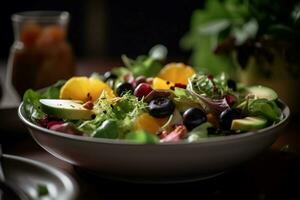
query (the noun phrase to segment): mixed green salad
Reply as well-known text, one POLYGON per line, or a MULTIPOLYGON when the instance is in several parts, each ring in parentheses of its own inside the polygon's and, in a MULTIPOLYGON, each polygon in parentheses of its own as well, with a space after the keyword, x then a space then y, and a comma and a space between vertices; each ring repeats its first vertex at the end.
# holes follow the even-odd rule
POLYGON ((134 60, 122 55, 124 67, 117 67, 102 75, 95 73, 89 77, 77 76, 65 81, 60 81, 42 91, 27 90, 23 98, 23 104, 25 113, 32 122, 45 128, 63 133, 88 137, 131 140, 140 143, 153 143, 176 142, 183 140, 190 142, 198 141, 210 137, 215 137, 236 134, 242 134, 246 132, 261 129, 272 125, 282 120, 282 113, 280 109, 276 92, 269 88, 262 86, 256 86, 246 87, 238 83, 222 73, 217 76, 197 72, 193 67, 180 63, 171 63, 164 65, 167 52, 164 46, 158 45, 153 48, 148 55, 140 56, 134 60))

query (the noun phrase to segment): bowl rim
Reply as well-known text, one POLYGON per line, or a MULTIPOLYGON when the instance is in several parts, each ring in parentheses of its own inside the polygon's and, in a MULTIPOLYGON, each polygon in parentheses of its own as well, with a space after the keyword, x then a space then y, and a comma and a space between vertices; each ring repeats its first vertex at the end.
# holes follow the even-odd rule
POLYGON ((32 122, 26 118, 23 109, 24 102, 21 102, 18 108, 18 115, 21 120, 28 127, 26 128, 31 128, 51 135, 62 138, 67 139, 84 142, 88 142, 104 144, 130 145, 139 146, 170 146, 187 145, 192 146, 190 145, 208 144, 219 143, 238 140, 249 138, 258 135, 266 134, 275 129, 280 129, 287 125, 290 115, 290 110, 286 103, 279 99, 278 98, 283 116, 283 119, 279 122, 273 125, 269 126, 265 128, 240 134, 231 135, 206 138, 200 141, 190 142, 183 140, 176 142, 151 144, 147 144, 137 143, 133 141, 127 140, 118 139, 96 138, 89 137, 74 135, 67 134, 60 132, 51 130, 37 125, 32 122))

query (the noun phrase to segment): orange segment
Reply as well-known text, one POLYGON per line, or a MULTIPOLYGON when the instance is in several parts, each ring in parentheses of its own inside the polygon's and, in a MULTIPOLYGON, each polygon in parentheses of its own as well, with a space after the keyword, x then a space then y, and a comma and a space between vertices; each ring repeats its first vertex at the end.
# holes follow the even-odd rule
POLYGON ((173 82, 161 79, 162 78, 155 77, 153 80, 152 84, 152 88, 156 90, 161 89, 167 90, 172 88, 171 87, 175 85, 173 82))
POLYGON ((180 83, 186 85, 188 84, 188 78, 195 74, 195 72, 193 68, 189 66, 182 63, 169 63, 171 64, 167 64, 165 67, 161 69, 158 75, 158 77, 166 80, 172 82, 176 83, 180 83))
POLYGON ((166 118, 157 118, 153 117, 148 113, 144 113, 140 115, 136 121, 135 126, 136 129, 142 129, 150 133, 156 134, 156 133, 159 129, 161 127, 168 121, 168 117, 166 118))
POLYGON ((112 98, 115 97, 115 96, 112 89, 106 84, 100 80, 92 78, 90 78, 82 76, 83 77, 73 77, 67 81, 61 89, 60 92, 60 99, 64 99, 79 100, 85 102, 90 100, 95 101, 101 94, 104 90, 107 93, 108 97, 112 98))

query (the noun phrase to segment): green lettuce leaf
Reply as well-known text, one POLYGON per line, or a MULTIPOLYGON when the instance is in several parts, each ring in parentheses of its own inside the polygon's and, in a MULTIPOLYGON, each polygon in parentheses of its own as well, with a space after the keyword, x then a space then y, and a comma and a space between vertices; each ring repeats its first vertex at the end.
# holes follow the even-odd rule
POLYGON ((107 96, 104 91, 96 102, 94 106, 94 110, 96 114, 96 118, 92 120, 84 121, 80 124, 78 128, 89 135, 94 135, 96 130, 107 120, 114 120, 119 128, 119 138, 122 138, 128 132, 132 129, 133 124, 138 116, 145 111, 147 105, 142 100, 138 100, 138 98, 128 93, 119 98, 116 98, 113 102, 107 98, 107 96))
POLYGON ((143 130, 138 130, 130 132, 126 135, 126 138, 124 139, 130 140, 137 143, 146 144, 155 144, 159 142, 159 138, 155 135, 147 132, 143 130))
POLYGON ((24 110, 27 116, 31 121, 35 122, 45 117, 45 113, 42 112, 39 100, 42 98, 42 95, 39 93, 31 89, 28 89, 24 94, 23 98, 23 102, 24 110))
POLYGON ((192 95, 190 93, 188 90, 181 88, 175 87, 173 94, 174 94, 173 102, 176 104, 176 108, 181 112, 183 112, 189 108, 194 107, 202 109, 203 108, 203 104, 199 99, 192 95))
POLYGON ((65 80, 60 80, 54 84, 44 89, 37 91, 35 91, 31 89, 29 89, 24 93, 23 98, 24 107, 26 115, 30 118, 31 121, 35 122, 45 117, 45 113, 41 110, 41 108, 39 100, 42 99, 58 99, 61 87, 65 84, 65 80))
POLYGON ((203 95, 212 99, 217 99, 222 98, 225 94, 232 93, 232 91, 228 88, 227 83, 227 79, 225 75, 226 74, 221 74, 218 76, 213 78, 208 76, 210 76, 211 75, 202 74, 198 73, 200 74, 196 74, 189 78, 189 82, 187 88, 187 90, 192 91, 198 94, 203 95))
MULTIPOLYGON (((166 59, 167 54, 167 50, 165 46, 161 45, 157 45, 150 49, 149 55, 144 55, 138 56, 135 60, 131 59, 125 55, 122 55, 122 59, 124 64, 135 77, 143 75, 143 76, 150 77, 156 76, 160 70, 163 66, 161 62, 162 61, 166 59)), ((121 72, 125 71, 123 68, 121 72)))
POLYGON ((197 141, 202 139, 204 138, 208 138, 208 128, 210 128, 213 126, 208 122, 206 122, 196 127, 190 132, 189 131, 188 141, 191 142, 197 141))
POLYGON ((54 84, 50 86, 43 92, 41 92, 42 97, 46 99, 58 99, 59 97, 61 87, 65 84, 66 81, 65 80, 61 80, 59 81, 54 84))
POLYGON ((248 99, 242 103, 237 107, 243 110, 242 111, 242 112, 247 115, 250 116, 260 116, 272 122, 277 122, 281 120, 282 114, 281 110, 274 101, 272 101, 265 99, 248 99))

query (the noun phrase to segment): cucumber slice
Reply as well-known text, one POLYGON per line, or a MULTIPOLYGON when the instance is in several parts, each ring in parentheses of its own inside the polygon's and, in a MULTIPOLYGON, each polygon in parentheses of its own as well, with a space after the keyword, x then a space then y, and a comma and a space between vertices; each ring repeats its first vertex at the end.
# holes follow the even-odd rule
POLYGON ((231 130, 240 131, 249 131, 254 130, 261 129, 267 126, 267 120, 263 118, 259 117, 248 117, 241 119, 237 119, 233 120, 231 126, 231 130))
POLYGON ((272 100, 276 100, 278 97, 277 93, 272 89, 264 86, 250 86, 252 87, 248 87, 247 90, 250 93, 248 94, 252 94, 256 96, 257 98, 261 99, 265 98, 263 99, 272 100))
POLYGON ((51 99, 40 99, 41 107, 43 111, 47 114, 52 115, 59 118, 73 120, 83 119, 84 120, 92 119, 94 115, 93 111, 84 108, 81 101, 71 100, 51 99))

